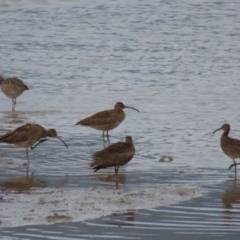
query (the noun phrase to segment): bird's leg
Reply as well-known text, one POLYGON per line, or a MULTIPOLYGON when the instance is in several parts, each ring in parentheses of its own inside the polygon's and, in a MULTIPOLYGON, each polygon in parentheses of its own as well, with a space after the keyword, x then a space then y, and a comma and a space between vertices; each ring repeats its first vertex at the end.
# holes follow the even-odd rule
POLYGON ((12 99, 12 111, 14 111, 15 104, 14 99, 13 97, 12 99))
POLYGON ((118 172, 119 166, 115 166, 115 170, 116 182, 116 189, 118 189, 118 172))
POLYGON ((29 170, 30 162, 28 152, 28 148, 26 148, 26 153, 28 161, 27 170, 27 176, 28 178, 29 170))
POLYGON ((16 101, 16 99, 12 99, 13 103, 11 104, 13 104, 12 111, 16 110, 15 109, 16 101))
POLYGON ((102 134, 103 141, 104 149, 106 148, 105 144, 104 135, 104 130, 102 134))
POLYGON ((235 169, 235 181, 237 177, 236 166, 237 165, 239 165, 240 163, 236 163, 234 159, 233 160, 234 163, 229 166, 228 170, 230 170, 234 165, 235 169))
POLYGON ((110 141, 108 131, 107 132, 106 136, 107 136, 108 143, 110 146, 110 141))
POLYGON ((32 150, 37 147, 40 143, 47 141, 49 139, 42 139, 39 141, 38 142, 36 145, 32 146, 31 147, 32 150))
POLYGON ((233 158, 235 170, 235 181, 237 178, 237 174, 236 167, 236 163, 234 159, 233 158))

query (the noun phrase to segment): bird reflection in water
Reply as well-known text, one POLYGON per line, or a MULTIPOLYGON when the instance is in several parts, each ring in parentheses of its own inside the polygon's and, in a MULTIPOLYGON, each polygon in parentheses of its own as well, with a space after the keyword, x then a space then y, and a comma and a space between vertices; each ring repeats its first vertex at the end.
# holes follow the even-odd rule
POLYGON ((19 193, 27 191, 31 189, 32 188, 46 187, 47 185, 45 181, 41 181, 34 178, 32 174, 31 178, 30 175, 28 178, 27 176, 19 177, 11 179, 8 180, 0 183, 0 184, 3 188, 3 190, 13 190, 19 192, 19 193))
POLYGON ((233 186, 232 186, 226 190, 225 191, 223 195, 222 200, 223 203, 225 208, 233 208, 233 204, 240 204, 240 186, 239 184, 238 186, 236 181, 234 181, 233 186))
POLYGON ((222 199, 223 205, 225 209, 223 211, 223 218, 225 219, 224 224, 225 227, 233 227, 237 226, 235 224, 240 221, 239 218, 240 218, 239 211, 237 211, 235 210, 240 208, 240 202, 240 186, 239 184, 238 186, 236 181, 234 181, 233 185, 229 188, 226 189, 223 195, 222 199))
POLYGON ((48 182, 45 180, 39 179, 32 174, 30 175, 32 176, 24 176, 20 177, 12 178, 6 181, 0 182, 0 187, 1 185, 2 190, 13 190, 19 193, 23 192, 27 192, 27 191, 32 189, 33 188, 45 188, 50 186, 56 188, 60 188, 65 187, 69 180, 68 175, 66 175, 62 178, 57 180, 57 181, 52 182, 48 182))
POLYGON ((19 111, 15 111, 13 112, 5 112, 5 114, 3 114, 3 122, 7 123, 8 124, 23 124, 27 121, 26 112, 19 111))
MULTIPOLYGON (((102 174, 98 175, 93 175, 96 177, 101 181, 104 182, 110 182, 114 183, 116 182, 116 178, 115 174, 102 174)), ((118 176, 118 180, 120 184, 126 184, 127 180, 126 173, 119 173, 118 176)))

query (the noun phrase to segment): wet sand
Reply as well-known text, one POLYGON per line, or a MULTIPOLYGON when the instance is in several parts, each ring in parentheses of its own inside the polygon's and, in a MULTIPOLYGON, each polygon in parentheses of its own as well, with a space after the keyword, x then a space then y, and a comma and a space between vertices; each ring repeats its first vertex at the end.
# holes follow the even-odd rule
MULTIPOLYGON (((92 190, 82 189, 56 189, 50 188, 31 190, 20 189, 19 193, 8 191, 7 194, 2 193, 0 196, 2 204, 1 212, 0 213, 1 227, 14 227, 26 225, 30 225, 49 224, 57 222, 71 222, 82 221, 97 218, 111 214, 115 212, 123 213, 129 209, 133 210, 154 208, 154 207, 172 204, 182 201, 188 200, 194 197, 200 196, 202 192, 197 188, 189 185, 155 184, 150 187, 123 187, 122 189, 100 188, 92 190)), ((33 184, 31 180, 29 184, 33 184)))

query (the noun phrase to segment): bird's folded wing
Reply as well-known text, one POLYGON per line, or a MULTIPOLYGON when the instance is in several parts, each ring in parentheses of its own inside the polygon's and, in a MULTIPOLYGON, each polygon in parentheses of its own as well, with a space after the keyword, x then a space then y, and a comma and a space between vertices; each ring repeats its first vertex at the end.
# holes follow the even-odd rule
POLYGON ((0 142, 12 143, 17 142, 27 141, 28 139, 29 130, 30 130, 32 125, 30 124, 26 124, 24 125, 19 127, 13 131, 4 135, 0 137, 0 142))
POLYGON ((111 124, 113 120, 112 115, 112 110, 107 110, 105 111, 99 112, 91 116, 79 121, 77 124, 88 125, 102 125, 111 124))

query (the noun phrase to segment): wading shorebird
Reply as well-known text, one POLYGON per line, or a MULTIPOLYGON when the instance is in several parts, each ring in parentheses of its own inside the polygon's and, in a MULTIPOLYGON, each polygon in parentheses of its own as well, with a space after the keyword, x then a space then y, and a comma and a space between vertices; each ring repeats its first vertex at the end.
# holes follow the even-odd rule
POLYGON ((43 127, 41 125, 28 123, 26 124, 21 126, 15 129, 15 130, 0 137, 0 142, 2 142, 15 145, 24 148, 26 148, 26 153, 28 161, 27 172, 27 177, 29 170, 30 162, 28 154, 28 149, 30 146, 33 150, 38 144, 47 140, 46 138, 48 137, 57 138, 67 147, 68 147, 66 143, 58 136, 56 131, 55 129, 51 129, 47 130, 43 127), (36 143, 38 143, 34 146, 32 145, 36 143))
POLYGON ((222 127, 219 128, 214 131, 213 134, 217 131, 222 130, 223 130, 223 132, 221 138, 221 147, 224 153, 233 160, 234 163, 228 168, 231 169, 234 165, 235 169, 235 179, 237 178, 236 167, 236 165, 239 165, 240 163, 236 163, 235 159, 240 158, 240 140, 233 138, 229 137, 228 135, 230 131, 230 125, 228 124, 223 124, 222 127))
POLYGON ((16 103, 16 98, 22 94, 25 90, 29 90, 29 89, 23 82, 23 81, 16 77, 8 78, 4 79, 3 76, 0 75, 0 85, 3 92, 6 96, 12 99, 12 111, 14 111, 16 103))
POLYGON ((125 113, 122 109, 127 108, 133 109, 139 112, 137 109, 129 106, 124 105, 122 102, 117 102, 114 107, 114 109, 107 110, 99 112, 76 123, 75 125, 79 125, 88 126, 95 129, 103 131, 102 135, 104 140, 104 132, 107 131, 107 135, 106 133, 107 138, 109 138, 108 131, 113 129, 117 127, 125 118, 125 113))
POLYGON ((118 171, 120 167, 128 163, 133 157, 135 153, 135 150, 133 142, 131 136, 127 136, 125 142, 119 142, 112 144, 106 148, 100 151, 93 153, 92 158, 92 162, 90 163, 90 167, 94 168, 94 172, 98 171, 98 170, 107 168, 112 167, 116 168, 115 169, 116 183, 116 188, 118 188, 118 171))

